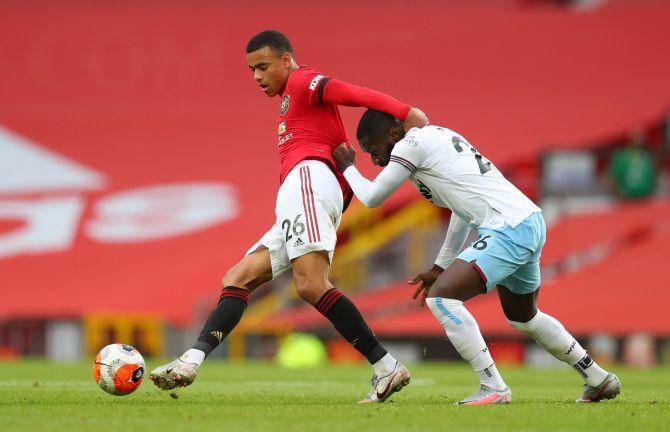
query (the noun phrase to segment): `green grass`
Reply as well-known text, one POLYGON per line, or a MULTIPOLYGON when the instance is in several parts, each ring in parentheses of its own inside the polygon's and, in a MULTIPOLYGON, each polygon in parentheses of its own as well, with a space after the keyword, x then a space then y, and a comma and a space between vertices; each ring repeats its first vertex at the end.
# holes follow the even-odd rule
MULTIPOLYGON (((566 369, 548 370, 500 368, 512 388, 514 400, 510 406, 466 407, 452 406, 453 402, 475 390, 476 378, 465 364, 424 364, 411 366, 412 384, 383 405, 359 405, 355 403, 368 389, 367 380, 371 374, 368 366, 337 366, 295 371, 282 369, 272 364, 210 362, 205 364, 194 386, 176 391, 177 399, 156 389, 148 380, 132 395, 114 398, 94 385, 91 364, 62 364, 37 361, 0 363, 0 423, 3 431, 99 431, 106 430, 141 431, 179 431, 206 430, 219 432, 294 431, 306 432, 330 429, 330 432, 379 430, 426 431, 490 430, 495 431, 567 430, 571 432, 583 430, 668 430, 670 423, 670 368, 647 370, 615 369, 623 384, 623 394, 615 400, 592 405, 578 405, 573 402, 580 392, 581 380, 574 371, 566 369)), ((150 362, 149 369, 158 365, 150 362)))

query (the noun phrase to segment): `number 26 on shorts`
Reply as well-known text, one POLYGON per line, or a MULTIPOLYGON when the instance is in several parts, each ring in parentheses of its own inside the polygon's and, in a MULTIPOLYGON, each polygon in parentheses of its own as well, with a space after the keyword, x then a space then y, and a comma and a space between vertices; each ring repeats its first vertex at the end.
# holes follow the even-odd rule
POLYGON ((293 230, 292 228, 293 235, 290 234, 291 230, 291 221, 288 219, 283 220, 281 226, 282 230, 286 230, 286 235, 285 240, 288 242, 294 235, 299 236, 305 232, 305 225, 298 221, 303 214, 298 214, 293 222, 293 230))

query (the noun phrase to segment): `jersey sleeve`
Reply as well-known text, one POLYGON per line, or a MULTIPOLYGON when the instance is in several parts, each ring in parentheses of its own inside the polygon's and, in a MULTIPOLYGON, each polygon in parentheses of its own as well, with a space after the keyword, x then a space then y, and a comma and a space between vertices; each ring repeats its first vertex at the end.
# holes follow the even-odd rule
POLYGON ((403 138, 403 139, 396 143, 391 153, 389 162, 401 165, 411 173, 413 173, 422 166, 425 156, 425 150, 420 140, 412 132, 414 129, 403 138))
POLYGON ((319 72, 309 69, 301 69, 291 74, 289 81, 290 90, 292 97, 295 96, 305 101, 310 105, 318 105, 322 100, 323 89, 321 87, 322 81, 331 79, 329 77, 319 72))
POLYGON ((310 89, 313 93, 310 97, 310 102, 314 104, 319 103, 328 103, 341 106, 360 107, 364 107, 373 109, 387 113, 403 121, 406 119, 411 107, 386 94, 368 88, 356 86, 334 78, 319 74, 310 82, 310 89))
POLYGON ((463 247, 470 231, 470 227, 464 220, 454 213, 452 212, 450 221, 445 239, 436 259, 435 264, 443 269, 447 268, 459 254, 463 247))
POLYGON ((367 207, 377 207, 387 199, 393 192, 397 190, 410 175, 408 171, 394 164, 390 164, 385 167, 373 181, 367 179, 353 165, 347 168, 343 173, 357 198, 367 207))
POLYGON ((324 86, 331 78, 321 73, 315 72, 304 75, 301 85, 308 94, 309 105, 317 105, 324 102, 324 86))

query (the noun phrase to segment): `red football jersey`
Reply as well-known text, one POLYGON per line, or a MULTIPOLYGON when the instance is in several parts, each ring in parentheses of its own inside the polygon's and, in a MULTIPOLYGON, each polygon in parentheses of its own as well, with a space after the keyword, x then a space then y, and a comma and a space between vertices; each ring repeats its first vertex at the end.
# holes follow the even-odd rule
POLYGON ((304 159, 316 159, 325 162, 335 174, 343 191, 344 207, 347 207, 353 195, 348 183, 339 169, 332 155, 333 150, 342 143, 348 143, 348 138, 337 105, 367 107, 386 112, 404 121, 411 107, 389 96, 370 89, 349 84, 339 80, 327 77, 306 66, 302 66, 291 73, 285 88, 281 95, 280 113, 278 129, 278 141, 281 164, 280 183, 282 183, 293 167, 304 159))
POLYGON ((316 159, 325 162, 335 174, 341 186, 346 204, 351 198, 351 189, 333 159, 332 152, 338 145, 344 142, 349 142, 337 105, 323 102, 318 99, 319 83, 326 77, 310 68, 303 66, 291 73, 281 97, 280 112, 278 130, 278 143, 281 162, 280 184, 296 164, 305 159, 316 159))

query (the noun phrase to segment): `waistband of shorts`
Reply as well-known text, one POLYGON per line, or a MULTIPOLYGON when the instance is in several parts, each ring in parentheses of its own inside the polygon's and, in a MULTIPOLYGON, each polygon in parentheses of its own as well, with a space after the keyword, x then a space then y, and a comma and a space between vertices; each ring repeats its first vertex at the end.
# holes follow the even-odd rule
POLYGON ((304 159, 297 163, 291 170, 292 171, 296 170, 298 168, 305 166, 322 166, 329 171, 333 172, 332 171, 329 165, 325 162, 321 160, 317 159, 304 159))
POLYGON ((526 217, 514 225, 510 225, 508 222, 504 222, 501 226, 497 226, 493 227, 489 226, 480 226, 475 229, 480 230, 503 231, 507 229, 515 229, 522 226, 533 226, 535 220, 544 222, 541 210, 537 211, 534 211, 526 216, 526 217))

